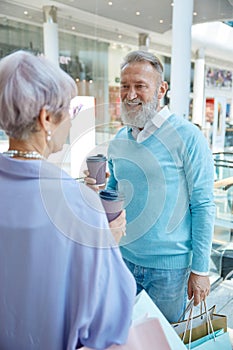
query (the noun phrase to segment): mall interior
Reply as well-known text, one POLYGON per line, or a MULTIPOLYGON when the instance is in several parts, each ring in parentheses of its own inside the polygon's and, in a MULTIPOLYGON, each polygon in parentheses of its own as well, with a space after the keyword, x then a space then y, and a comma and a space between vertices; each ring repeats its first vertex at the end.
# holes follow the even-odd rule
MULTIPOLYGON (((164 78, 168 83, 169 88, 163 102, 176 112, 199 126, 207 139, 213 154, 215 169, 215 186, 214 190, 216 209, 216 214, 210 272, 212 287, 210 301, 216 303, 219 312, 227 314, 229 319, 229 327, 233 329, 233 87, 232 83, 233 61, 233 0, 143 0, 59 0, 55 1, 35 0, 0 0, 0 59, 10 53, 19 49, 28 50, 38 55, 45 55, 69 74, 76 82, 80 98, 83 108, 78 119, 74 121, 64 150, 52 156, 50 160, 62 167, 74 178, 82 177, 87 154, 105 153, 110 140, 121 126, 121 112, 119 92, 120 88, 120 64, 124 56, 129 52, 136 49, 142 49, 157 54, 164 66, 164 78)), ((0 152, 8 148, 8 138, 0 129, 0 152)))

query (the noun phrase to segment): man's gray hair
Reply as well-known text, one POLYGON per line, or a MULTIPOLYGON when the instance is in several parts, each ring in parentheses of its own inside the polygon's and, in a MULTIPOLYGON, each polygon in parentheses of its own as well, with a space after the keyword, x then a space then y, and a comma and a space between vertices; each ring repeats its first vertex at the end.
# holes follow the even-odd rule
POLYGON ((3 58, 0 62, 0 126, 6 133, 9 136, 16 139, 27 139, 31 132, 37 132, 38 118, 43 107, 54 116, 55 120, 59 121, 65 109, 69 109, 70 100, 77 95, 77 88, 75 82, 70 76, 57 66, 44 57, 35 55, 26 51, 19 50, 3 58))
POLYGON ((136 62, 145 62, 145 61, 150 63, 161 76, 163 72, 163 66, 161 62, 158 57, 157 57, 153 54, 146 51, 138 50, 137 51, 133 51, 126 55, 122 64, 121 65, 121 70, 128 64, 136 62))

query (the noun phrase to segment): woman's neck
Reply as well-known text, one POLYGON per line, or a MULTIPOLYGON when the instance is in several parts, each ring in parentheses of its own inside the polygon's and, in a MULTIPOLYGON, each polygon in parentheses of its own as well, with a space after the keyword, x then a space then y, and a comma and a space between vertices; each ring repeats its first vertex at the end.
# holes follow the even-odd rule
POLYGON ((10 139, 9 142, 9 147, 8 152, 9 156, 14 157, 25 159, 36 159, 40 158, 42 159, 47 157, 42 153, 44 153, 41 147, 40 147, 35 143, 23 140, 10 139))

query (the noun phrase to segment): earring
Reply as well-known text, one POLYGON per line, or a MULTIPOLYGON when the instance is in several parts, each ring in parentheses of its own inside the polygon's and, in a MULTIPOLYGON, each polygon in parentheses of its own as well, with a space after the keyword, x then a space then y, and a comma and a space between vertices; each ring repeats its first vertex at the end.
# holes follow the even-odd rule
POLYGON ((47 142, 50 142, 51 140, 51 132, 49 129, 47 132, 47 137, 46 138, 47 142))

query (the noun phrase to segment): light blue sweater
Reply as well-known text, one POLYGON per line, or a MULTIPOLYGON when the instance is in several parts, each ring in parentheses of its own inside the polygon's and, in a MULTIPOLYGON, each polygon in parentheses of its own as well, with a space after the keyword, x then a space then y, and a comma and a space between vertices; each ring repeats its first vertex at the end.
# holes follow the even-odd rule
POLYGON ((109 148, 109 163, 110 177, 107 187, 113 189, 117 188, 125 194, 125 203, 127 218, 127 235, 121 241, 121 249, 123 257, 137 265, 154 268, 163 268, 167 269, 184 268, 190 265, 193 271, 208 273, 215 214, 215 206, 213 200, 213 192, 214 172, 212 155, 205 138, 198 128, 183 118, 172 115, 152 135, 140 143, 135 141, 129 128, 122 128, 111 142, 109 148))

